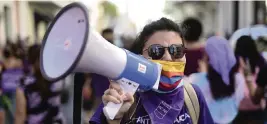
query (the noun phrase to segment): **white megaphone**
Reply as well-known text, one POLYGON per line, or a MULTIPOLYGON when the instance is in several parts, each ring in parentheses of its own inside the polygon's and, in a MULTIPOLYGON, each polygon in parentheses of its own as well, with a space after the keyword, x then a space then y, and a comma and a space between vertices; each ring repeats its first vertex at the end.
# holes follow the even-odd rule
MULTIPOLYGON (((161 72, 161 65, 150 61, 139 55, 134 54, 126 50, 117 47, 107 41, 96 32, 90 28, 87 9, 82 3, 72 3, 63 8, 56 16, 55 18, 49 26, 45 34, 42 44, 40 63, 41 71, 45 79, 52 81, 58 81, 73 72, 77 72, 94 73, 105 76, 119 83, 124 92, 136 92, 136 88, 145 89, 157 89, 159 84, 159 80, 161 72)), ((110 119, 114 119, 114 118, 122 104, 116 104, 109 102, 104 108, 104 112, 110 119)))

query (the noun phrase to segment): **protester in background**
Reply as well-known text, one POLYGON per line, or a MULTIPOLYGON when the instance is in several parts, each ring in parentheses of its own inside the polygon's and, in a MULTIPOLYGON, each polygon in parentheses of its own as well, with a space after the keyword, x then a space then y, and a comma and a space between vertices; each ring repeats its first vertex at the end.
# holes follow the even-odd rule
POLYGON ((61 94, 63 82, 60 81, 56 82, 50 82, 43 78, 40 69, 39 64, 40 46, 36 45, 29 47, 28 53, 29 61, 31 65, 31 70, 29 73, 25 73, 22 79, 21 80, 21 85, 19 89, 18 87, 16 99, 17 100, 16 109, 16 124, 55 124, 53 123, 60 124, 64 124, 66 123, 63 115, 60 108, 61 104, 61 94))
POLYGON ((193 73, 194 73, 198 72, 198 61, 202 59, 204 55, 204 43, 200 41, 200 36, 201 38, 203 28, 201 22, 198 20, 194 18, 188 18, 183 21, 182 25, 184 32, 185 45, 187 49, 186 52, 187 64, 186 62, 185 72, 184 72, 187 76, 193 73))
POLYGON ((261 100, 261 104, 254 104, 252 100, 253 97, 257 88, 256 80, 260 67, 263 67, 265 60, 257 50, 257 48, 254 40, 249 36, 241 36, 237 41, 235 49, 235 54, 239 61, 240 65, 240 73, 242 73, 246 80, 245 91, 245 96, 241 103, 239 107, 239 112, 234 122, 236 124, 263 124, 264 122, 264 114, 263 110, 265 107, 264 99, 261 100))
POLYGON ((254 40, 249 36, 242 36, 237 40, 235 52, 236 56, 241 57, 246 61, 247 60, 249 61, 251 69, 252 69, 252 73, 256 73, 258 69, 264 66, 265 65, 265 61, 261 54, 258 51, 254 40))
POLYGON ((11 45, 7 45, 4 49, 3 53, 4 59, 4 68, 7 69, 7 68, 9 69, 13 68, 11 69, 16 68, 23 68, 23 64, 22 60, 24 56, 25 57, 23 53, 23 52, 20 51, 19 46, 18 46, 15 44, 9 44, 11 45))
POLYGON ((213 119, 215 123, 220 124, 228 124, 232 122, 238 113, 238 107, 241 101, 244 97, 244 88, 245 82, 244 78, 241 73, 238 72, 239 67, 232 49, 225 38, 215 36, 208 39, 205 47, 205 51, 208 55, 203 58, 203 60, 199 62, 200 70, 202 72, 198 73, 192 74, 189 78, 193 84, 196 84, 201 90, 205 98, 213 119))
POLYGON ((107 28, 102 31, 102 36, 108 41, 113 44, 114 44, 114 38, 113 29, 109 28, 107 28))
POLYGON ((20 79, 23 75, 24 70, 23 67, 22 60, 23 56, 22 52, 20 52, 17 45, 12 43, 9 41, 7 42, 9 42, 4 49, 3 54, 4 58, 3 65, 4 65, 2 70, 1 77, 1 86, 2 94, 1 99, 3 103, 4 111, 5 109, 6 124, 10 124, 14 123, 14 120, 16 108, 16 97, 17 93, 16 91, 19 84, 20 79))

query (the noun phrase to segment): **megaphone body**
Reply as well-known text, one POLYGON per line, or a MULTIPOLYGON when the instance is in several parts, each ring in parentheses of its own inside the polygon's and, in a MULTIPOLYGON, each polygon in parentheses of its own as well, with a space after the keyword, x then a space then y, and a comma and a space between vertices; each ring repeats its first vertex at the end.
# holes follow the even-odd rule
MULTIPOLYGON (((139 55, 134 54, 127 50, 119 48, 105 40, 102 36, 91 28, 90 28, 87 10, 81 3, 72 3, 63 8, 56 16, 56 17, 52 22, 45 34, 43 41, 40 58, 41 72, 45 78, 51 81, 57 81, 65 77, 71 73, 79 72, 90 73, 95 73, 109 78, 118 82, 124 91, 125 92, 136 92, 137 88, 144 90, 157 89, 159 84, 159 80, 161 72, 161 65, 150 61, 139 55)), ((120 108, 122 104, 109 103, 104 107, 104 111, 110 119, 113 119, 120 108)))
POLYGON ((134 54, 128 50, 119 48, 107 41, 95 31, 91 29, 88 37, 89 39, 84 52, 79 62, 73 72, 83 72, 87 73, 89 72, 99 74, 107 77, 111 79, 116 81, 125 79, 131 81, 141 84, 139 87, 141 89, 153 89, 151 88, 157 89, 158 85, 161 66, 148 60, 143 57, 139 55, 134 54))

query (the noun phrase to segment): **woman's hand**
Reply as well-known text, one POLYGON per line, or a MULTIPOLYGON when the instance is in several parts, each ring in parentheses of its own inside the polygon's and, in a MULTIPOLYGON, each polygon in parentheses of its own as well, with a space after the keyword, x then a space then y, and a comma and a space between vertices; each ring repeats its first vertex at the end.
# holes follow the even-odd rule
POLYGON ((122 102, 123 102, 123 104, 122 106, 115 117, 115 120, 119 120, 122 119, 123 115, 128 111, 132 104, 133 104, 134 100, 133 94, 126 93, 126 94, 123 92, 119 84, 115 82, 111 81, 110 84, 110 85, 109 89, 107 89, 102 97, 102 100, 105 106, 106 106, 108 102, 112 102, 118 104, 122 102))

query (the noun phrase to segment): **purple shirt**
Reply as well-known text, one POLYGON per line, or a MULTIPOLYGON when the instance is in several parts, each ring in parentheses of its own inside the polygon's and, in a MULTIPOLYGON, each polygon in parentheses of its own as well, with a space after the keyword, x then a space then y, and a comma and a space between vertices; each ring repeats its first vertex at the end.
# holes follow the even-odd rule
POLYGON ((92 77, 92 82, 91 80, 92 86, 92 87, 94 90, 95 96, 98 97, 102 97, 103 93, 104 95, 105 89, 106 91, 109 87, 109 82, 108 78, 105 77, 97 74, 93 74, 91 75, 92 77))
POLYGON ((0 78, 2 78, 1 83, 2 88, 4 92, 14 92, 19 84, 20 82, 20 80, 24 73, 22 68, 16 68, 14 69, 7 69, 2 73, 2 77, 0 78))
MULTIPOLYGON (((194 88, 198 97, 200 108, 200 110, 198 124, 214 124, 213 120, 206 104, 206 102, 202 94, 200 89, 195 85, 193 85, 194 88)), ((151 119, 147 112, 144 108, 143 105, 139 104, 140 106, 140 107, 138 106, 136 111, 135 118, 131 119, 137 124, 149 124, 151 123, 151 119)), ((185 104, 184 104, 179 111, 179 113, 176 119, 175 118, 173 124, 192 124, 192 121, 189 113, 185 104)), ((90 121, 90 123, 97 124, 101 124, 101 116, 103 112, 102 111, 104 106, 101 104, 93 116, 90 121)), ((165 97, 166 103, 168 100, 172 100, 172 98, 176 98, 171 95, 166 95, 165 97)), ((182 102, 184 102, 183 100, 182 102)))

